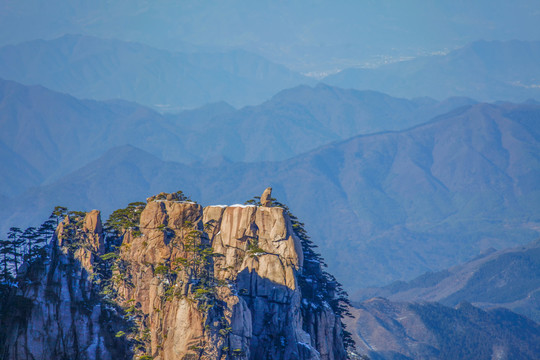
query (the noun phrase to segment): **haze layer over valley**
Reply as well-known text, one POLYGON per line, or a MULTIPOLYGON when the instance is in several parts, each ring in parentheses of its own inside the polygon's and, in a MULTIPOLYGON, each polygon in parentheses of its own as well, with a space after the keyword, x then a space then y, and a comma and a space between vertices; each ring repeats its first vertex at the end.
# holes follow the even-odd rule
MULTIPOLYGON (((34 311, 10 314, 10 335, 0 332, 0 355, 32 354, 36 346, 61 340, 36 336, 36 344, 19 345, 33 331, 27 326, 56 300, 78 303, 85 297, 57 295, 69 287, 41 286, 39 274, 61 274, 52 262, 82 262, 74 267, 79 283, 92 288, 92 309, 101 314, 102 299, 142 316, 137 334, 99 322, 99 347, 107 354, 145 359, 179 356, 228 359, 257 359, 259 342, 280 359, 343 360, 368 356, 372 359, 525 359, 539 357, 540 177, 540 4, 532 0, 458 2, 384 1, 288 2, 234 0, 199 2, 98 1, 46 2, 9 0, 0 3, 0 255, 0 294, 6 295, 0 313, 18 299, 34 311), (210 260, 205 266, 217 274, 227 265, 228 276, 209 275, 219 293, 209 293, 185 266, 192 238, 187 229, 199 233, 210 260), (201 327, 187 338, 168 341, 163 320, 177 314, 201 316, 201 327), (32 227, 44 222, 57 205, 69 208, 64 213, 56 208, 56 235, 48 228, 48 243, 32 244, 32 227), (128 305, 139 289, 151 289, 153 302, 128 305), (183 290, 173 307, 165 290, 177 279, 183 290), (108 216, 127 215, 129 221, 113 231, 108 216), (291 320, 268 319, 272 306, 279 306, 291 320), (264 284, 270 277, 286 287, 280 296, 264 284), (116 283, 113 298, 99 282, 102 276, 116 283), (30 280, 57 300, 32 294, 30 280), (281 263, 286 276, 278 281, 269 268, 281 263), (224 234, 210 229, 208 218, 223 224, 224 234), (273 196, 252 197, 271 186, 273 196), (71 234, 72 226, 93 236, 71 234), (258 236, 274 240, 259 247, 258 236), (280 246, 280 233, 287 234, 288 243, 280 246), (316 301, 318 293, 333 310, 316 301), (22 260, 42 270, 30 271, 22 260), (97 239, 114 254, 106 255, 97 239), (20 227, 24 246, 13 227, 20 227), (252 314, 268 314, 251 320, 252 314)), ((82 330, 60 341, 82 339, 75 350, 48 349, 43 357, 74 357, 95 339, 82 330)))
MULTIPOLYGON (((30 163, 34 150, 30 147, 57 143, 65 148, 36 163, 44 167, 19 170, 43 175, 42 187, 24 190, 7 201, 3 211, 8 224, 28 225, 42 218, 57 204, 83 209, 100 208, 107 214, 133 198, 145 198, 147 194, 161 189, 171 191, 181 183, 183 188, 204 204, 214 201, 227 203, 239 198, 249 198, 249 194, 268 183, 303 217, 333 269, 350 289, 410 278, 429 270, 437 270, 471 258, 488 247, 502 248, 531 240, 537 233, 539 197, 538 179, 540 145, 537 119, 540 109, 537 104, 477 104, 467 99, 454 99, 440 103, 432 100, 414 101, 393 98, 377 93, 342 90, 325 86, 287 90, 259 107, 238 110, 216 105, 216 112, 207 107, 178 116, 164 116, 131 104, 84 102, 39 88, 27 88, 6 81, 10 96, 39 91, 58 100, 56 110, 63 106, 102 109, 103 114, 118 114, 118 109, 124 110, 124 121, 108 121, 104 136, 89 139, 84 133, 101 129, 103 125, 78 116, 60 128, 76 136, 78 151, 70 151, 70 143, 59 141, 56 120, 65 110, 40 121, 43 132, 6 133, 5 144, 19 144, 9 139, 25 138, 29 145, 9 149, 30 163), (396 117, 409 126, 406 114, 418 120, 423 113, 432 114, 446 109, 456 103, 458 108, 409 129, 361 135, 340 142, 340 129, 354 128, 343 124, 351 113, 358 129, 369 128, 371 119, 396 117), (332 143, 295 156, 293 145, 318 146, 325 138, 332 143), (170 161, 177 153, 205 161, 185 164, 170 161), (286 149, 292 158, 275 162, 236 162, 229 160, 273 160, 285 157, 286 149), (198 121, 182 129, 181 125, 198 113, 198 121), (45 172, 56 168, 64 170, 65 176, 45 172), (347 276, 352 268, 363 281, 347 276), (287 123, 274 127, 280 118, 287 123), (77 170, 77 163, 90 162, 77 170), (291 136, 296 126, 299 135, 291 136)), ((18 109, 36 110, 36 105, 23 98, 18 109)), ((5 128, 25 130, 36 126, 16 127, 20 120, 5 128)), ((5 188, 21 186, 7 177, 5 188)), ((379 130, 384 130, 385 122, 378 122, 379 130)))

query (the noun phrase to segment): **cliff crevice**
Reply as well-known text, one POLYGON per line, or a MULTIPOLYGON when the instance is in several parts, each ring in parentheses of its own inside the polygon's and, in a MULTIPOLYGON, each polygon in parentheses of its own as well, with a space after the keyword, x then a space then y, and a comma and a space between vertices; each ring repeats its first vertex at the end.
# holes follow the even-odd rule
POLYGON ((58 227, 51 244, 45 247, 42 256, 42 261, 32 263, 19 278, 19 287, 13 291, 2 308, 6 310, 2 317, 7 327, 2 328, 4 344, 3 355, 7 359, 131 359, 128 344, 114 337, 115 327, 119 324, 114 308, 106 308, 99 295, 99 284, 94 280, 96 258, 103 254, 104 249, 101 219, 98 211, 93 211, 87 214, 66 218, 58 227))
POLYGON ((20 314, 21 321, 9 320, 11 335, 6 337, 8 359, 56 358, 85 359, 131 358, 164 360, 173 359, 214 359, 339 360, 346 358, 340 316, 330 305, 329 291, 319 291, 315 283, 322 273, 319 265, 310 270, 304 267, 304 251, 301 239, 296 235, 287 210, 281 207, 243 205, 202 207, 172 194, 160 194, 147 200, 146 204, 136 203, 115 215, 131 219, 106 234, 97 211, 65 218, 58 226, 54 242, 48 246, 48 256, 43 268, 36 273, 35 282, 17 290, 17 296, 27 300, 30 308, 28 314, 20 314))

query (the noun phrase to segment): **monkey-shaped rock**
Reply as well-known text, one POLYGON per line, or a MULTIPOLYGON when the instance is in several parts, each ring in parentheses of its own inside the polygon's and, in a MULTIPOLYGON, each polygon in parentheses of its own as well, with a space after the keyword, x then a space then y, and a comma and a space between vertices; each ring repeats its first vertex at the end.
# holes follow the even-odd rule
POLYGON ((260 199, 261 205, 264 207, 270 207, 272 202, 271 199, 272 188, 271 187, 267 187, 269 188, 266 188, 262 195, 260 199))

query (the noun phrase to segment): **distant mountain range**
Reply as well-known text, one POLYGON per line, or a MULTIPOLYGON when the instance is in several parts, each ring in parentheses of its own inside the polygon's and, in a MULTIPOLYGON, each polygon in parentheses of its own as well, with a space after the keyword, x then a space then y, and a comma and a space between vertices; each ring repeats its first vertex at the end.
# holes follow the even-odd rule
POLYGON ((409 282, 396 282, 387 286, 379 288, 363 289, 356 293, 354 298, 360 301, 374 297, 384 297, 394 301, 418 302, 423 301, 436 301, 449 306, 455 306, 461 302, 466 301, 483 308, 504 307, 524 315, 540 323, 540 239, 527 245, 496 251, 492 249, 479 257, 466 263, 448 269, 433 273, 427 273, 409 282))
POLYGON ((429 96, 440 99, 452 96, 467 96, 482 101, 523 101, 530 98, 540 99, 540 42, 512 41, 478 41, 443 55, 422 57, 407 61, 398 62, 371 69, 347 69, 323 79, 325 83, 345 88, 368 89, 379 91, 395 96, 406 97, 429 96))
MULTIPOLYGON (((225 101, 236 107, 260 104, 279 91, 302 84, 313 85, 316 81, 256 55, 240 50, 221 52, 175 52, 158 49, 136 43, 78 35, 65 35, 53 40, 36 40, 0 48, 0 77, 29 85, 40 85, 81 98, 102 100, 122 99, 143 104, 161 112, 177 112, 183 109, 200 107, 209 103, 225 101)), ((378 91, 403 98, 430 97, 441 100, 452 97, 468 97, 483 101, 523 101, 531 98, 540 99, 540 42, 512 41, 478 41, 444 55, 432 55, 385 65, 377 68, 347 69, 323 79, 324 83, 344 88, 378 91)))
MULTIPOLYGON (((540 359, 540 47, 539 6, 535 1, 417 2, 248 2, 228 1, 156 3, 142 0, 49 2, 0 1, 0 241, 11 226, 36 226, 45 221, 56 204, 75 210, 101 209, 103 221, 114 210, 157 193, 182 191, 201 205, 242 203, 267 188, 299 218, 335 277, 351 295, 353 317, 346 320, 358 351, 374 360, 491 360, 540 359)), ((231 345, 228 350, 238 356, 245 346, 231 345)), ((329 336, 311 331, 324 343, 329 336)), ((283 335, 274 347, 283 349, 283 335)), ((122 331, 117 331, 115 340, 122 341, 122 331)))
MULTIPOLYGON (((42 221, 56 204, 76 209, 102 208, 105 214, 132 201, 141 200, 154 192, 182 190, 205 205, 210 201, 235 204, 260 193, 266 186, 272 186, 278 199, 289 204, 293 212, 299 216, 327 259, 332 271, 352 292, 362 287, 409 279, 428 271, 440 270, 470 259, 489 247, 503 248, 526 243, 538 236, 540 189, 540 107, 536 104, 475 104, 455 109, 424 124, 405 130, 357 136, 345 141, 336 142, 280 162, 233 163, 223 158, 210 159, 205 163, 187 165, 165 160, 129 145, 111 149, 100 158, 63 177, 4 201, 0 214, 4 231, 11 225, 25 226, 42 221)), ((223 105, 203 109, 203 114, 230 113, 231 109, 223 105)), ((157 145, 166 138, 155 137, 152 126, 140 126, 157 145)), ((190 153, 204 152, 207 146, 192 144, 186 147, 190 153)), ((325 87, 299 90, 316 92, 343 91, 325 87)), ((73 136, 94 138, 90 130, 73 136)), ((176 136, 163 126, 162 136, 176 136)), ((61 154, 69 155, 68 144, 61 154)), ((258 123, 254 120, 251 126, 257 130, 258 123)), ((261 132, 271 138, 272 132, 261 132)), ((48 134, 44 129, 36 134, 48 134)))
POLYGON ((77 35, 66 35, 53 40, 36 40, 0 48, 0 77, 29 85, 40 85, 78 97, 101 100, 118 99, 133 101, 164 111, 177 111, 181 109, 198 107, 211 102, 226 101, 236 106, 253 105, 262 102, 280 90, 313 81, 280 65, 271 62, 257 55, 239 50, 217 53, 184 53, 162 50, 136 43, 77 35))
POLYGON ((352 332, 358 351, 363 354, 367 354, 373 360, 438 360, 457 359, 480 360, 503 359, 516 359, 525 360, 536 359, 540 353, 540 325, 522 316, 502 308, 485 311, 464 302, 454 308, 435 303, 414 303, 394 302, 381 298, 375 298, 363 302, 351 310, 355 318, 347 320, 347 329, 352 332))
POLYGON ((399 3, 393 0, 332 2, 303 0, 292 2, 261 1, 257 2, 241 2, 237 0, 213 0, 201 2, 185 1, 163 3, 135 0, 98 1, 89 4, 83 0, 72 0, 68 7, 63 0, 50 0, 46 2, 7 1, 0 3, 0 45, 42 38, 51 39, 66 33, 76 33, 142 42, 155 47, 172 50, 199 48, 242 48, 301 71, 325 71, 366 62, 380 63, 389 58, 394 59, 404 56, 415 56, 445 49, 453 49, 479 39, 511 39, 540 40, 540 30, 538 26, 538 2, 534 0, 518 0, 511 3, 505 0, 478 0, 471 2, 427 2, 418 0, 399 3))
MULTIPOLYGON (((188 161, 192 159, 177 135, 167 129, 168 125, 158 113, 136 104, 123 101, 100 102, 89 100, 80 100, 68 95, 57 93, 39 86, 28 87, 9 81, 0 80, 0 149, 3 153, 2 165, 17 172, 21 172, 21 176, 3 175, 0 179, 3 186, 0 192, 6 195, 16 195, 30 185, 38 185, 82 166, 101 155, 111 147, 131 143, 135 143, 149 151, 160 154, 164 146, 170 154, 183 154, 177 158, 181 161, 188 161)), ((7 171, 2 174, 8 174, 13 171, 7 171)))
POLYGON ((225 157, 233 161, 269 161, 284 160, 332 142, 346 139, 356 135, 392 130, 402 130, 425 122, 458 107, 474 104, 474 100, 466 98, 452 98, 439 102, 430 98, 406 99, 392 97, 378 92, 368 91, 347 90, 320 84, 314 87, 301 86, 281 91, 269 100, 257 106, 246 107, 237 111, 228 111, 221 106, 221 112, 211 116, 198 116, 204 109, 168 116, 171 122, 180 134, 187 134, 183 137, 189 149, 197 149, 201 160, 218 157, 225 157))
POLYGON ((165 160, 187 163, 198 161, 218 163, 226 159, 234 161, 256 161, 283 160, 333 141, 344 139, 354 135, 378 131, 403 129, 422 122, 456 107, 475 103, 467 98, 455 98, 440 102, 427 98, 414 100, 397 99, 377 92, 347 90, 321 85, 314 88, 303 86, 281 92, 262 105, 236 110, 225 103, 212 104, 193 110, 165 116, 137 104, 119 100, 105 101, 82 100, 38 86, 29 87, 10 81, 0 80, 0 151, 3 155, 2 165, 6 170, 0 180, 0 193, 13 196, 32 186, 50 182, 85 165, 113 147, 132 144, 165 160))

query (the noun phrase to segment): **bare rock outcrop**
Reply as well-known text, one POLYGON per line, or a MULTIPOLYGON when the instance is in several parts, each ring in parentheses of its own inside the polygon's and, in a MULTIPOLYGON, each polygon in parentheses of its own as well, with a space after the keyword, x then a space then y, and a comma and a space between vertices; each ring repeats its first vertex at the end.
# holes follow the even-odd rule
POLYGON ((302 294, 296 277, 303 266, 302 244, 295 235, 284 209, 276 207, 236 206, 210 206, 204 209, 195 203, 164 200, 150 200, 141 214, 140 228, 141 236, 134 238, 121 251, 120 258, 130 264, 127 276, 133 285, 120 286, 122 300, 136 303, 145 321, 140 330, 150 329, 152 335, 147 347, 152 355, 160 359, 259 359, 263 358, 282 359, 344 359, 345 355, 341 341, 341 324, 335 314, 321 310, 316 328, 311 328, 312 334, 305 330, 301 308, 302 294), (179 261, 188 262, 196 256, 189 247, 194 239, 200 249, 210 249, 213 255, 208 263, 208 278, 192 277, 184 266, 178 265, 179 261))
POLYGON ((148 199, 141 209, 138 225, 120 229, 119 249, 106 254, 101 221, 97 210, 78 217, 68 217, 60 224, 45 267, 36 273, 36 281, 18 292, 33 304, 24 321, 10 326, 14 331, 8 340, 10 359, 50 358, 93 359, 151 358, 156 360, 189 359, 209 359, 341 360, 346 358, 342 335, 341 319, 325 299, 332 294, 332 285, 325 284, 325 294, 313 284, 321 273, 320 265, 311 259, 309 267, 305 267, 303 243, 296 235, 287 212, 284 208, 270 206, 271 189, 267 189, 266 206, 243 205, 203 207, 180 196, 162 193, 148 199))
POLYGON ((262 206, 267 207, 271 206, 271 197, 272 189, 271 187, 267 187, 261 196, 260 201, 262 206))
POLYGON ((100 300, 98 284, 92 280, 96 257, 104 253, 103 232, 99 211, 94 211, 71 220, 68 216, 58 227, 52 243, 45 248, 44 261, 28 268, 25 274, 21 276, 24 280, 9 298, 6 306, 11 310, 4 319, 3 330, 4 347, 0 356, 7 359, 131 359, 130 351, 126 344, 114 337, 114 313, 107 310, 100 300))

